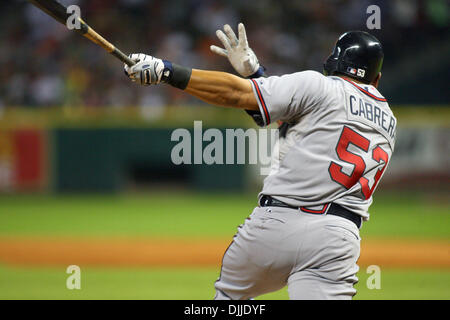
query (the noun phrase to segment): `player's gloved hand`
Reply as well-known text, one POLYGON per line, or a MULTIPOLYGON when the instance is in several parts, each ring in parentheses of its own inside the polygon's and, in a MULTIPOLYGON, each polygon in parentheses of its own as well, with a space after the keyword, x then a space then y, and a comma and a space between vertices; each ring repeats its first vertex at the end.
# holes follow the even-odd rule
POLYGON ((224 27, 224 33, 221 29, 216 31, 216 35, 223 44, 224 48, 221 48, 214 45, 210 47, 211 51, 222 56, 227 57, 234 69, 243 77, 250 77, 252 78, 262 76, 264 72, 264 68, 260 64, 255 54, 248 44, 245 27, 241 22, 238 26, 239 39, 231 28, 227 23, 224 27))
POLYGON ((142 85, 156 85, 162 82, 167 82, 172 74, 172 65, 169 61, 156 58, 145 54, 140 53, 138 54, 132 54, 128 56, 137 63, 131 67, 125 64, 124 67, 125 74, 134 82, 140 83, 142 85))

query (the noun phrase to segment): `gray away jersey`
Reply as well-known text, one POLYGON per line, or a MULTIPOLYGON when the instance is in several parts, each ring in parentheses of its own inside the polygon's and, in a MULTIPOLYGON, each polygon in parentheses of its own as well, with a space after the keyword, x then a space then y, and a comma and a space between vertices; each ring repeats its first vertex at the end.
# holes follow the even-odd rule
POLYGON ((277 77, 251 79, 254 92, 258 102, 264 126, 279 120, 290 124, 285 137, 280 137, 273 154, 278 159, 273 159, 271 172, 264 181, 264 186, 259 196, 269 195, 290 205, 300 207, 303 211, 313 213, 326 213, 329 203, 334 202, 362 216, 366 221, 369 217, 368 209, 372 202, 372 195, 382 176, 391 158, 394 148, 397 122, 386 100, 373 86, 358 84, 350 80, 332 76, 328 77, 314 71, 306 71, 277 77))

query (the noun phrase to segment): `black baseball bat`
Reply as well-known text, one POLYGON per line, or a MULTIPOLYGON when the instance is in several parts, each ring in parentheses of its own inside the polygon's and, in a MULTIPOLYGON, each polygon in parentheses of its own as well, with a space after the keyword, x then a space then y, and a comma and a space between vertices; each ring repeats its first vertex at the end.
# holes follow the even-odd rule
MULTIPOLYGON (((132 60, 120 50, 111 43, 104 38, 83 21, 79 16, 77 18, 79 22, 80 28, 73 29, 91 41, 100 46, 115 57, 121 61, 129 66, 133 66, 136 63, 132 60)), ((56 0, 27 0, 31 3, 49 15, 62 24, 66 26, 68 19, 72 16, 67 12, 67 8, 56 0)))

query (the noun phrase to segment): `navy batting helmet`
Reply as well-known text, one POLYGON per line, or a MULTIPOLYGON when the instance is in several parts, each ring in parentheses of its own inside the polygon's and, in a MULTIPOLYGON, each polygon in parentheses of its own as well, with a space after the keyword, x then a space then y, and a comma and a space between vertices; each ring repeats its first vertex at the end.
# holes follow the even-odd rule
POLYGON ((359 31, 351 31, 345 33, 339 37, 332 53, 327 59, 324 64, 324 74, 328 75, 343 74, 359 80, 364 83, 370 83, 375 80, 382 66, 384 55, 380 41, 375 37, 367 32, 359 31))

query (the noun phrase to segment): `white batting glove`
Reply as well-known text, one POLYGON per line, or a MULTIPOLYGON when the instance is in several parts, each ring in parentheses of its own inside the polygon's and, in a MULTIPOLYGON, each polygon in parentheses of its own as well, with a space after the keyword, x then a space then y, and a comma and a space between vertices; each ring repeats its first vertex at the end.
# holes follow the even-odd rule
POLYGON ((234 69, 243 77, 249 77, 257 73, 261 67, 255 54, 248 44, 245 27, 241 22, 238 26, 239 40, 231 27, 227 23, 224 27, 224 33, 221 29, 216 31, 216 35, 223 44, 224 48, 221 48, 214 45, 210 46, 210 50, 215 53, 222 56, 227 57, 234 69))
POLYGON ((141 53, 137 54, 132 54, 128 56, 137 63, 131 67, 125 64, 124 67, 125 74, 134 82, 140 83, 142 85, 154 85, 158 84, 163 81, 164 83, 164 72, 171 72, 166 69, 165 63, 163 60, 144 54, 141 53))

